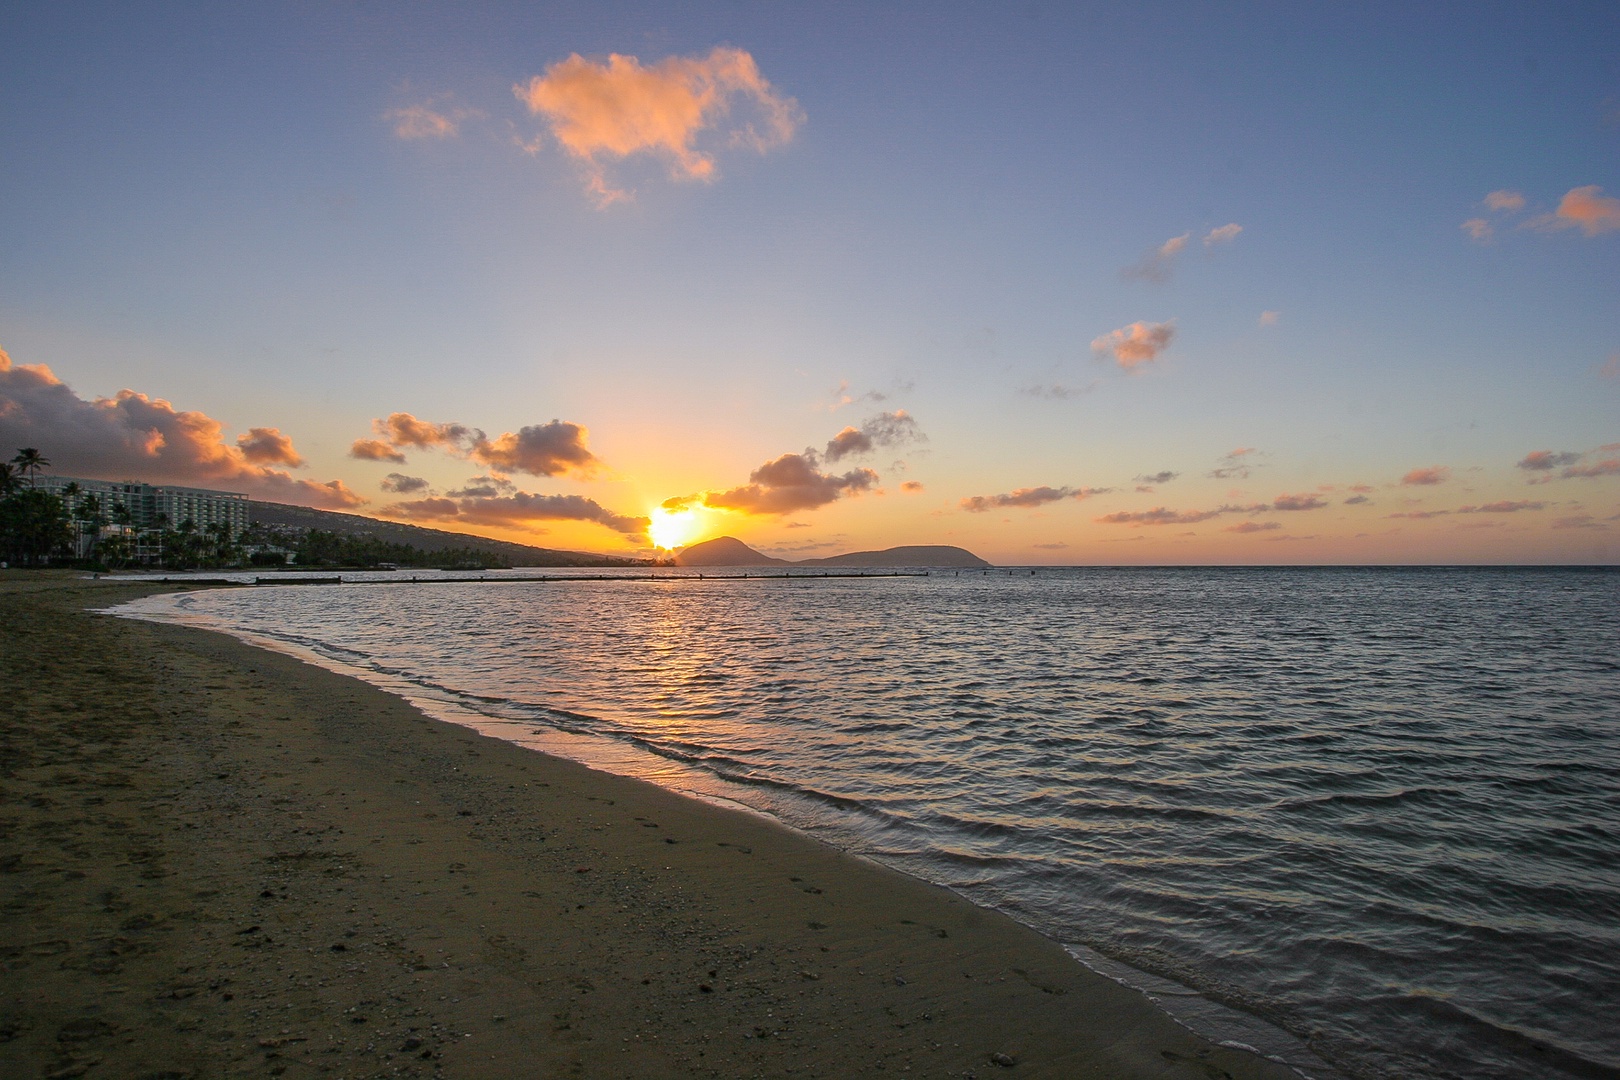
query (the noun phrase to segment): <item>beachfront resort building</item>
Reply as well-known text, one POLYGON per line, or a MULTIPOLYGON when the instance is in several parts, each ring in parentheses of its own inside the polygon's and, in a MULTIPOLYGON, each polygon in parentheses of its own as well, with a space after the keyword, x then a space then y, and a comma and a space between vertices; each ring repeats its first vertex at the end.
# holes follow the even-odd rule
POLYGON ((249 525, 249 497, 245 494, 165 485, 161 486, 129 481, 115 482, 49 475, 34 478, 34 488, 62 498, 72 512, 93 498, 102 514, 115 523, 141 530, 175 528, 189 520, 199 532, 221 523, 228 525, 233 538, 249 525), (128 510, 128 520, 122 522, 118 507, 128 510), (77 485, 75 494, 66 494, 70 485, 77 485))
POLYGON ((71 517, 80 523, 94 517, 101 523, 99 528, 75 524, 73 555, 78 558, 90 557, 99 540, 114 536, 124 537, 127 558, 136 563, 152 563, 162 558, 164 530, 184 529, 188 521, 196 534, 211 533, 223 525, 232 539, 240 535, 249 525, 249 500, 246 494, 126 481, 115 482, 53 475, 33 477, 32 487, 62 499, 71 517))

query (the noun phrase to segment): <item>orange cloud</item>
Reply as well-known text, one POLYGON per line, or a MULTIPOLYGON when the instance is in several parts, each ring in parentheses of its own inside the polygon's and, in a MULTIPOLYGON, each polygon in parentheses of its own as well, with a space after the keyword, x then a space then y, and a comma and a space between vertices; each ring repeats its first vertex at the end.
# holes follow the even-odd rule
POLYGON ((1313 494, 1278 495, 1271 505, 1273 509, 1280 511, 1297 511, 1317 509, 1328 505, 1326 501, 1313 494))
POLYGON ((403 464, 406 460, 405 455, 397 451, 387 442, 374 439, 363 439, 353 442, 348 456, 362 460, 385 461, 403 464))
POLYGON ((622 159, 641 153, 667 160, 673 178, 712 181, 716 171, 713 155, 697 147, 698 137, 731 115, 735 105, 750 106, 753 119, 731 129, 728 143, 749 146, 761 153, 789 141, 804 117, 795 100, 776 93, 748 52, 735 48, 717 47, 706 57, 669 57, 645 68, 636 57, 611 54, 605 62, 593 62, 575 53, 513 90, 534 115, 543 117, 559 145, 587 168, 587 185, 604 207, 629 195, 607 184, 603 159, 622 159))
POLYGON ((1553 216, 1554 220, 1550 223, 1555 227, 1579 227, 1588 238, 1606 232, 1620 230, 1620 199, 1602 195, 1602 188, 1597 185, 1588 185, 1573 189, 1564 195, 1553 216))
POLYGON ((1175 334, 1173 323, 1150 323, 1139 321, 1096 338, 1090 345, 1097 354, 1111 354, 1122 368, 1131 369, 1140 364, 1153 360, 1168 347, 1175 334))
POLYGON ((304 466, 305 462, 294 448, 291 439, 283 434, 276 428, 254 427, 248 433, 237 438, 236 442, 246 461, 259 465, 280 464, 295 468, 304 466))
POLYGON ((1232 241, 1243 231, 1243 227, 1235 223, 1231 223, 1211 230, 1203 237, 1203 242, 1206 247, 1211 247, 1215 245, 1232 241))
POLYGON ((419 420, 410 413, 394 412, 385 420, 373 420, 373 426, 378 434, 396 449, 403 447, 429 448, 440 447, 461 447, 481 437, 483 433, 456 423, 435 424, 419 420))
POLYGON ((0 446, 38 446, 52 462, 54 470, 66 476, 230 488, 268 500, 331 508, 349 508, 367 501, 336 480, 324 483, 298 479, 268 464, 302 464, 291 441, 274 428, 253 428, 233 446, 224 440, 222 423, 200 412, 176 410, 168 401, 126 389, 111 398, 82 399, 45 365, 14 365, 6 351, 0 349, 0 446))
MULTIPOLYGON (((700 497, 703 506, 754 515, 780 515, 824 506, 848 494, 854 494, 872 489, 878 481, 878 473, 864 467, 841 475, 821 473, 815 452, 808 450, 802 454, 785 454, 761 466, 750 475, 750 483, 726 491, 706 493, 700 497)), ((681 509, 697 503, 699 496, 685 496, 665 501, 664 506, 670 509, 681 509)))
POLYGON ((1426 468, 1417 468, 1410 471, 1401 478, 1401 484, 1412 486, 1429 486, 1436 485, 1446 482, 1449 478, 1450 468, 1442 466, 1435 466, 1426 468))
POLYGON ((1471 218, 1463 222, 1460 227, 1473 240, 1483 243, 1490 241, 1494 236, 1494 227, 1484 218, 1471 218))
POLYGON ((373 420, 373 427, 381 438, 357 440, 350 449, 350 457, 404 463, 403 448, 439 449, 499 470, 547 477, 568 474, 589 478, 603 465, 586 446, 587 429, 580 425, 555 419, 547 424, 526 426, 491 440, 482 430, 457 423, 435 423, 421 420, 409 413, 395 411, 384 420, 373 420))
POLYGON ((1484 205, 1492 211, 1503 212, 1512 212, 1520 210, 1526 205, 1526 200, 1524 195, 1518 192, 1507 190, 1497 190, 1488 194, 1483 201, 1484 205))
POLYGON ((1272 521, 1264 522, 1246 521, 1238 524, 1226 527, 1224 531, 1242 534, 1248 534, 1279 529, 1283 526, 1278 522, 1272 521))
POLYGON ((901 491, 908 493, 919 493, 925 490, 925 485, 919 481, 906 481, 901 484, 901 491))
POLYGON ((1262 311, 1258 319, 1258 325, 1263 326, 1272 326, 1277 324, 1280 319, 1280 312, 1273 310, 1262 311))
POLYGON ((562 520, 594 522, 632 539, 644 540, 649 518, 618 514, 603 507, 591 499, 575 495, 542 495, 518 491, 511 495, 428 498, 393 504, 380 510, 383 515, 415 521, 461 522, 471 524, 527 528, 531 531, 545 532, 535 526, 537 522, 562 520))

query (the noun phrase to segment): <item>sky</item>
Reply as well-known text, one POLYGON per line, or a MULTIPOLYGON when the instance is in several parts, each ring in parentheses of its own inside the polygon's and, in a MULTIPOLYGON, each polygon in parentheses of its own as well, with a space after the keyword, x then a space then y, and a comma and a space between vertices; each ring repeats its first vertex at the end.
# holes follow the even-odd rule
POLYGON ((6 5, 0 25, 0 448, 37 446, 60 475, 187 484, 557 548, 639 555, 725 534, 787 559, 910 544, 955 544, 1007 564, 1613 563, 1620 560, 1620 8, 1611 3, 1103 4, 89 4, 6 5))

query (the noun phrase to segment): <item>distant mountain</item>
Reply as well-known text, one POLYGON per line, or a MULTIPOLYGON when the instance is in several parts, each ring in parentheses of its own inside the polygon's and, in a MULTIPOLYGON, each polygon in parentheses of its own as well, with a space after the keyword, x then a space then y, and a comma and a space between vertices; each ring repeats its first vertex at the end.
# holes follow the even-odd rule
POLYGON ((812 566, 984 568, 992 565, 961 547, 939 545, 913 545, 874 551, 855 552, 824 558, 801 560, 797 565, 812 566))
POLYGON ((673 559, 679 566, 835 566, 873 568, 880 567, 915 567, 982 568, 990 564, 962 548, 942 545, 905 546, 876 551, 856 552, 836 556, 795 562, 770 557, 731 537, 721 537, 684 548, 673 559))
POLYGON ((386 542, 405 544, 427 551, 466 549, 498 555, 514 566, 535 567, 647 565, 647 561, 564 550, 549 549, 365 517, 284 504, 250 501, 249 522, 289 530, 317 529, 345 536, 370 536, 386 542))
POLYGON ((737 566, 790 565, 787 561, 766 556, 738 540, 728 536, 706 541, 684 548, 674 556, 674 562, 680 566, 737 566))

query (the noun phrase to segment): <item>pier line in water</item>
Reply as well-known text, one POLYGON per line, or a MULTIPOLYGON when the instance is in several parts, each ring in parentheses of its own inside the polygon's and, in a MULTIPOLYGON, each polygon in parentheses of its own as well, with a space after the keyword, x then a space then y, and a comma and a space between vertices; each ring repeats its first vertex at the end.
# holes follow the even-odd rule
POLYGON ((796 573, 717 575, 622 575, 534 576, 518 577, 347 579, 340 577, 311 577, 280 579, 256 577, 251 581, 220 578, 167 577, 139 579, 155 583, 215 587, 245 587, 299 585, 336 585, 472 584, 577 582, 582 581, 715 581, 825 579, 862 579, 930 576, 928 572, 897 571, 880 573, 796 573))

